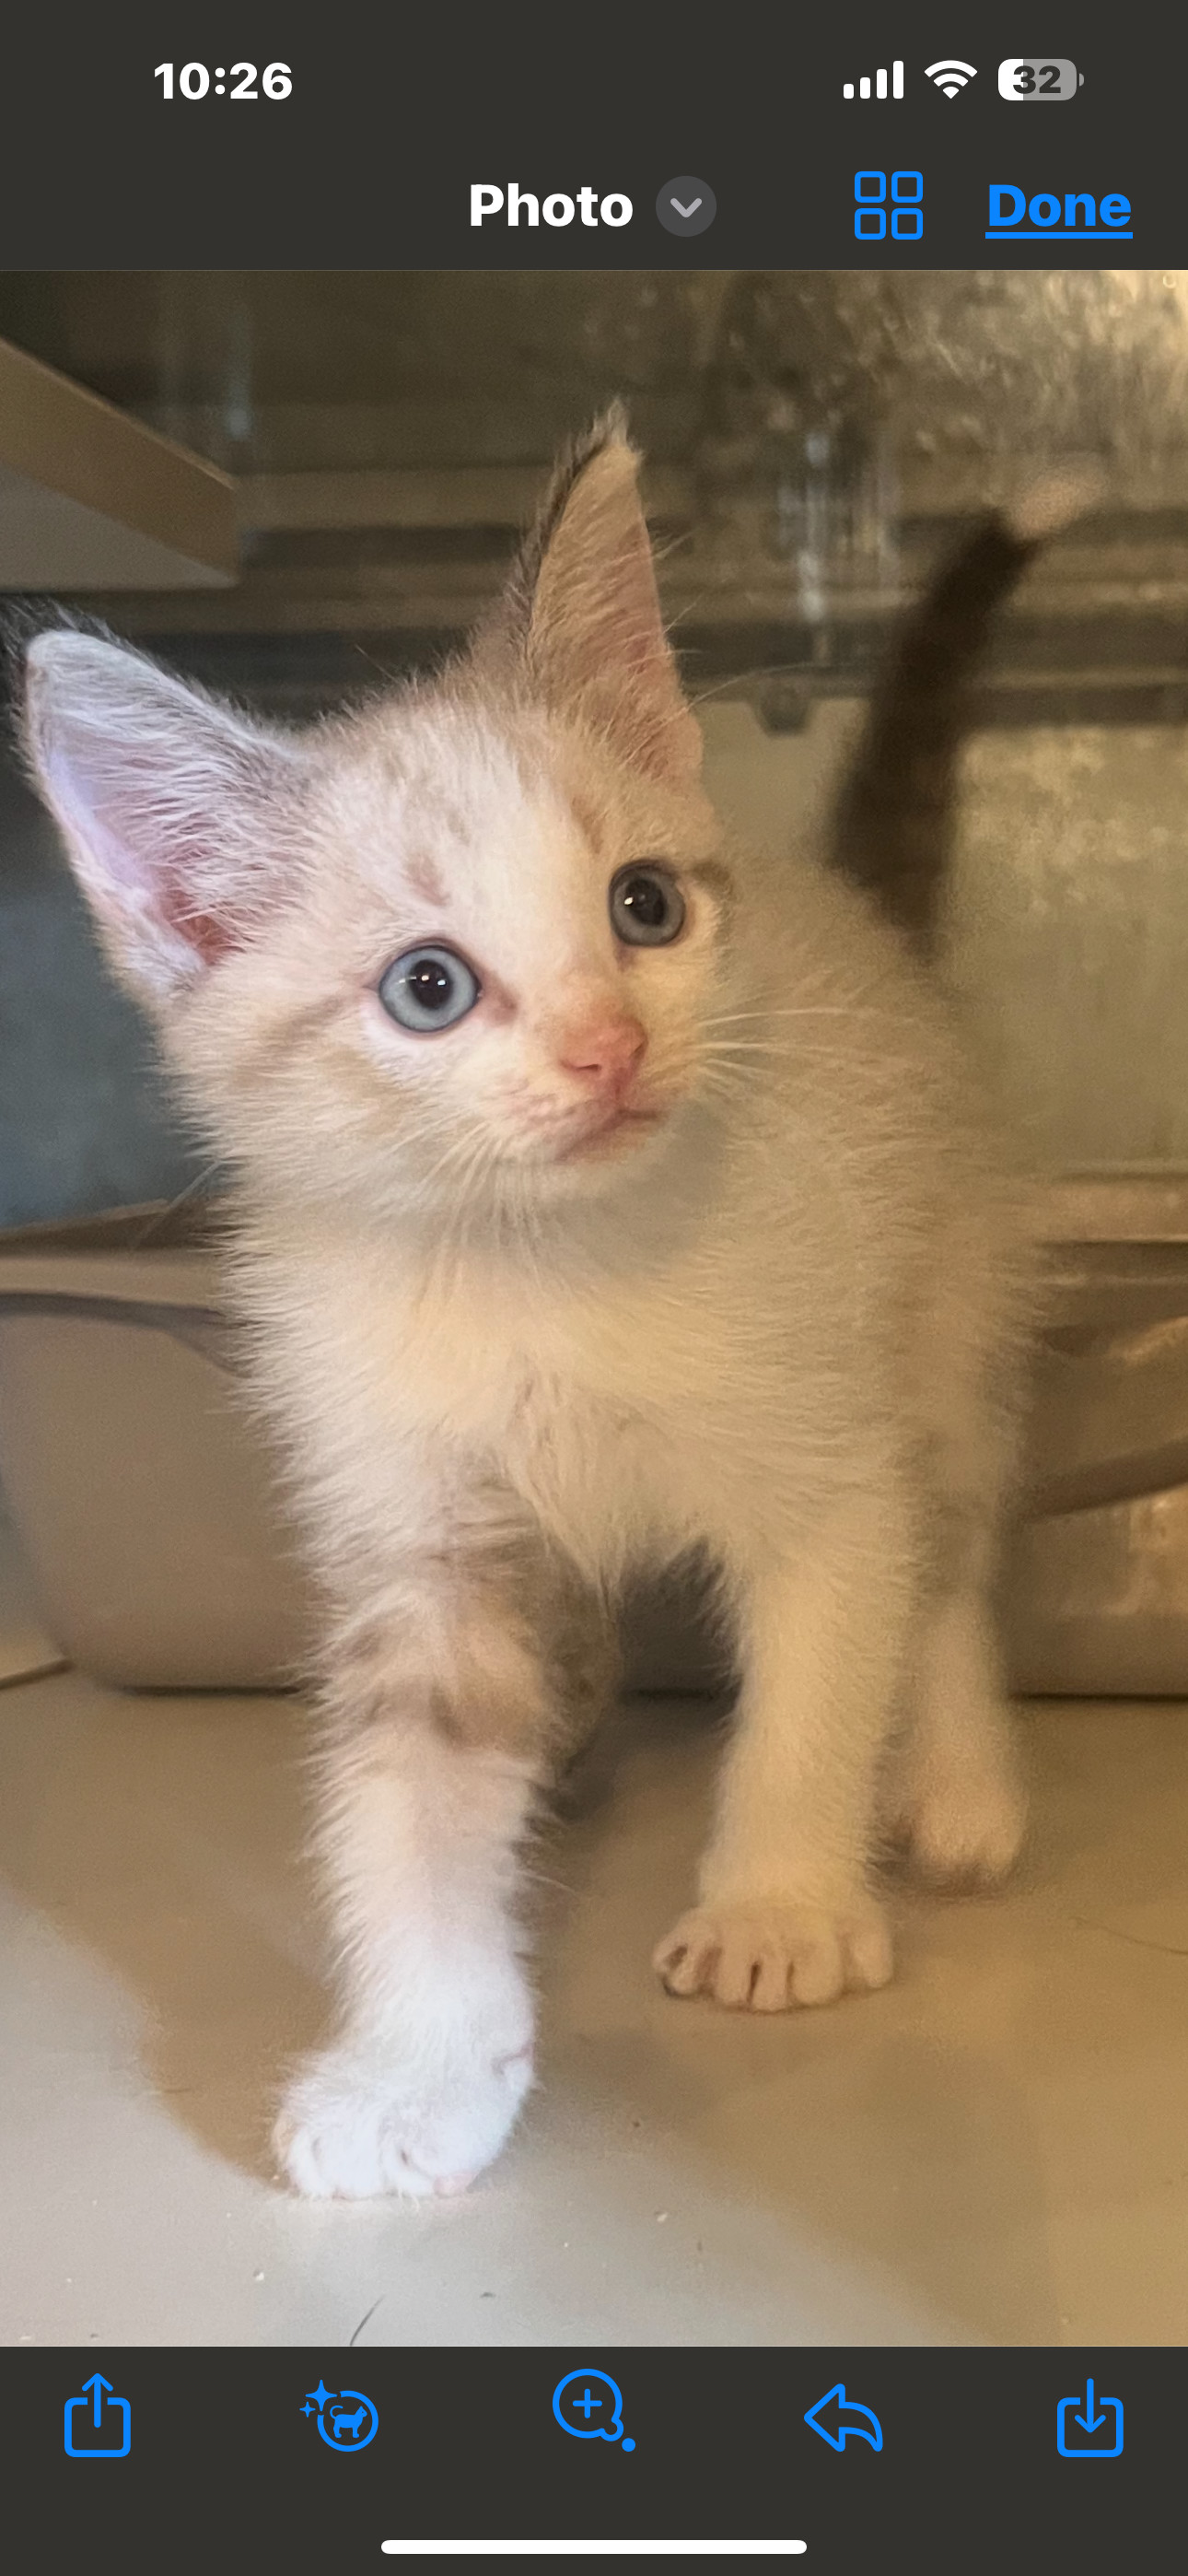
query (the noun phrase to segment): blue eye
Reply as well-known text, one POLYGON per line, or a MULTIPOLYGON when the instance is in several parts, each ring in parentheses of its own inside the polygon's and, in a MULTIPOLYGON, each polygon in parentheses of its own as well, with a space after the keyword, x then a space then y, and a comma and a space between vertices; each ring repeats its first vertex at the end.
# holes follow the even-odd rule
POLYGON ((378 996, 385 1010, 400 1026, 415 1034, 432 1034, 456 1024, 470 1012, 480 997, 481 985, 469 965, 447 946, 423 945, 401 954, 385 971, 378 986, 378 996))
POLYGON ((628 866, 618 871, 611 884, 609 902, 612 925, 619 939, 630 945, 666 945, 676 939, 684 923, 686 910, 684 899, 674 877, 664 868, 652 863, 628 866))

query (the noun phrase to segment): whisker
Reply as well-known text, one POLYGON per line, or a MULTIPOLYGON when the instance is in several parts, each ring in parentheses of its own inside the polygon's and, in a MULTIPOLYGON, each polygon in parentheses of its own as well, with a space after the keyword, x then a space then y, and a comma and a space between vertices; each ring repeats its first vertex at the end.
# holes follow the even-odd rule
POLYGON ((902 1027, 902 1015, 876 1007, 860 1004, 801 1005, 775 1005, 712 1015, 702 1024, 706 1029, 746 1022, 777 1019, 842 1018, 849 1020, 883 1020, 902 1027))
POLYGON ((216 1157, 203 1167, 194 1178, 163 1207, 155 1210, 128 1248, 134 1250, 141 1249, 150 1242, 155 1232, 161 1227, 180 1209, 204 1190, 208 1181, 216 1174, 228 1169, 222 1157, 216 1157))

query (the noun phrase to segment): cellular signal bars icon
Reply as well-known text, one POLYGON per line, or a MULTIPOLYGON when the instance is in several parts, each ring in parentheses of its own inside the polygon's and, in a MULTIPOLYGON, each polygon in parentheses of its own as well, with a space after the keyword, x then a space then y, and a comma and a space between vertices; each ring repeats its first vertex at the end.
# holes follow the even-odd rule
POLYGON ((852 100, 857 96, 861 101, 885 101, 889 96, 896 101, 904 98, 904 64, 901 59, 892 63, 889 75, 885 67, 877 70, 874 74, 861 76, 855 85, 853 81, 843 83, 843 99, 852 100))

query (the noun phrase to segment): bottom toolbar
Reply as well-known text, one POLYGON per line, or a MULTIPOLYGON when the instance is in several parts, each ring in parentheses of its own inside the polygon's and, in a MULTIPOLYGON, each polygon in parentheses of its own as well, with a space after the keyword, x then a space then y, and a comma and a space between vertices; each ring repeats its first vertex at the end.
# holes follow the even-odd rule
POLYGON ((909 2546, 914 2571, 952 2570, 954 2532, 960 2527, 962 2576, 1002 2565, 1075 2565, 1080 2572, 1146 2562, 1142 2540, 1171 2507, 1179 2454, 1182 2357, 1170 2351, 807 2350, 449 2351, 370 2347, 351 2350, 119 2351, 78 2362, 65 2350, 3 2356, 8 2513, 42 2529, 41 2566, 118 2562, 131 2576, 160 2567, 160 2532, 184 2495, 187 2547, 230 2568, 354 2569, 392 2556, 803 2556, 816 2570, 861 2570, 909 2546))

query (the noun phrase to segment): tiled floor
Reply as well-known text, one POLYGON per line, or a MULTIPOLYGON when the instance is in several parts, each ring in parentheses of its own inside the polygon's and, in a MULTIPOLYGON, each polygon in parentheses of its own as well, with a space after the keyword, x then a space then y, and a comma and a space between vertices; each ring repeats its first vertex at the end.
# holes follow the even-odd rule
POLYGON ((756 2021, 666 1999, 651 1979, 647 1954, 689 1883, 711 1768, 712 1723, 703 1706, 637 1702, 619 1722, 608 1794, 549 1844, 543 2083, 506 2158, 465 2200, 427 2205, 302 2206, 277 2185, 265 2140, 279 2067, 314 2034, 323 2013, 318 1944, 300 1861, 299 1707, 283 1700, 126 1698, 60 1673, 0 1691, 0 1946, 4 2074, 0 2113, 0 2341, 417 2343, 1178 2342, 1188 2326, 1188 1706, 1049 1704, 1027 1711, 1036 1787, 1036 1826, 1025 1872, 1005 1897, 945 1903, 902 1892, 899 1976, 887 1992, 814 2014, 756 2021))

